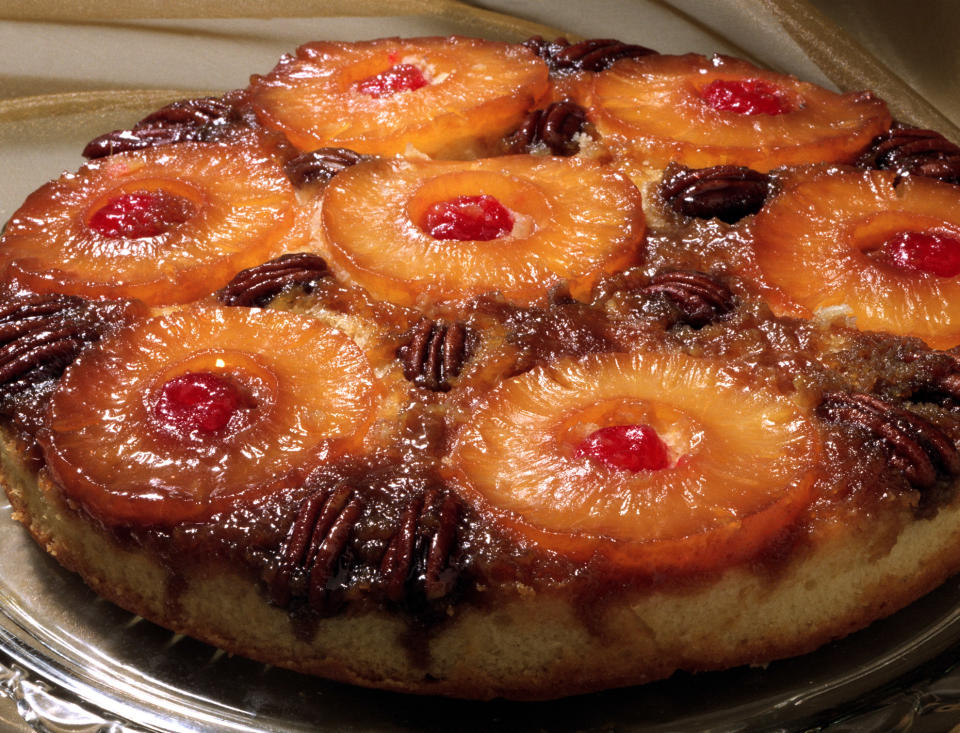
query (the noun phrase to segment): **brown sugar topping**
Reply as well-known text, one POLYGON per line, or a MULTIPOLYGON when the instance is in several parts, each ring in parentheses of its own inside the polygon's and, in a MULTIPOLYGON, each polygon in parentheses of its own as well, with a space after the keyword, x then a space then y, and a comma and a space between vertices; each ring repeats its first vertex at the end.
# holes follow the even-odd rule
POLYGON ((731 311, 735 305, 733 295, 729 289, 706 274, 697 272, 673 271, 657 273, 643 291, 652 294, 661 294, 671 301, 679 310, 682 321, 696 328, 702 327, 731 311))
POLYGON ((716 218, 731 224, 760 210, 768 196, 769 178, 766 174, 745 167, 729 165, 721 165, 708 168, 692 169, 682 167, 671 174, 668 170, 658 192, 674 211, 687 216, 705 219, 716 218))
POLYGON ((942 430, 923 418, 870 395, 837 392, 826 394, 819 408, 822 415, 830 421, 853 423, 873 434, 882 441, 892 464, 900 469, 911 484, 920 490, 932 488, 939 478, 954 478, 960 474, 960 454, 952 441, 942 430))
POLYGON ((459 375, 466 357, 466 346, 467 330, 463 324, 434 322, 422 317, 413 328, 409 341, 397 352, 403 365, 404 377, 418 385, 433 391, 448 391, 451 387, 450 380, 459 375))
POLYGON ((598 72, 607 69, 620 59, 629 58, 639 58, 658 53, 649 48, 635 44, 627 44, 615 39, 590 39, 573 44, 561 37, 549 43, 539 36, 534 36, 522 44, 545 60, 553 73, 566 73, 578 71, 598 72))
POLYGON ((217 292, 217 299, 223 304, 229 306, 263 306, 283 290, 298 285, 306 285, 328 275, 327 263, 320 256, 310 253, 295 253, 283 255, 263 264, 241 271, 224 288, 217 292))
POLYGON ((555 102, 546 108, 530 111, 517 131, 506 137, 504 143, 505 151, 512 153, 522 153, 533 152, 541 145, 547 148, 553 155, 568 156, 576 154, 581 148, 575 138, 583 130, 586 123, 586 109, 571 101, 565 100, 560 102, 555 102))

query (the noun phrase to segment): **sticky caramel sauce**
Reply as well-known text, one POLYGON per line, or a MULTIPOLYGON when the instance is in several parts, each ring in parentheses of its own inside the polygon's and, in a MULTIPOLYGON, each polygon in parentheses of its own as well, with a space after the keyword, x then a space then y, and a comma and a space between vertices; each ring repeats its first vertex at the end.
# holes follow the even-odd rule
MULTIPOLYGON (((217 560, 250 574, 270 601, 288 608, 296 632, 306 638, 322 616, 383 606, 409 618, 411 655, 423 654, 423 641, 459 604, 492 605, 523 587, 574 598, 588 627, 601 615, 604 600, 645 589, 689 593, 715 580, 724 569, 651 575, 625 568, 601 556, 577 561, 511 535, 488 513, 463 501, 445 481, 444 457, 478 401, 503 380, 566 357, 644 349, 675 351, 724 360, 734 377, 778 391, 813 413, 824 392, 865 390, 912 407, 956 441, 960 439, 959 405, 928 389, 955 365, 950 355, 929 350, 920 341, 857 331, 842 324, 775 317, 764 301, 771 289, 761 280, 738 274, 752 271, 750 218, 734 225, 675 216, 653 200, 657 210, 642 253, 633 267, 598 282, 589 303, 575 300, 557 287, 537 305, 519 307, 490 294, 462 305, 439 305, 424 312, 376 303, 357 288, 329 278, 308 289, 281 294, 271 305, 348 324, 376 321, 376 327, 363 332, 365 349, 395 355, 420 317, 465 322, 468 335, 465 364, 446 394, 410 385, 407 400, 397 411, 397 424, 366 447, 363 454, 344 457, 294 479, 286 489, 197 522, 165 528, 103 525, 117 542, 153 553, 171 572, 169 603, 176 604, 182 577, 192 564, 217 560), (284 557, 300 513, 312 496, 323 505, 344 486, 362 507, 320 588, 309 560, 291 562, 284 557), (682 323, 675 302, 643 289, 655 273, 677 269, 701 271, 728 287, 736 300, 732 310, 699 329, 682 323), (390 585, 385 557, 392 552, 406 579, 390 585), (453 540, 446 554, 431 551, 453 520, 453 540), (441 502, 452 493, 458 505, 454 521, 441 502), (401 533, 405 526, 414 528, 409 543, 401 533)), ((819 534, 839 524, 862 528, 882 514, 890 530, 880 544, 894 542, 901 523, 928 516, 953 496, 946 484, 921 494, 890 463, 876 440, 856 426, 815 421, 823 444, 823 462, 810 507, 744 562, 746 567, 775 581, 782 569, 816 545, 819 534)), ((26 439, 42 427, 50 379, 17 393, 0 395, 2 412, 26 439)))

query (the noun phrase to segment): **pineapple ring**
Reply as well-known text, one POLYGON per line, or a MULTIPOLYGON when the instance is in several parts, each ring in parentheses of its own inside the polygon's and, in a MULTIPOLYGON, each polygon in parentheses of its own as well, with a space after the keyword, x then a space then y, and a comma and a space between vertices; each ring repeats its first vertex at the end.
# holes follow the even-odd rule
POLYGON ((754 223, 756 258, 764 277, 784 295, 786 302, 770 301, 776 313, 809 318, 823 309, 839 306, 852 315, 858 328, 919 337, 937 350, 960 345, 960 278, 893 268, 868 253, 893 234, 908 231, 945 233, 960 240, 960 188, 918 176, 899 179, 894 171, 865 171, 824 168, 795 173, 785 180, 782 191, 759 212, 754 223))
POLYGON ((224 143, 183 143, 110 156, 84 165, 76 174, 66 174, 32 193, 11 220, 0 243, 0 268, 5 278, 35 292, 60 292, 92 298, 136 298, 152 305, 185 303, 198 299, 225 285, 237 271, 267 260, 281 252, 301 250, 305 244, 305 218, 296 204, 294 189, 278 164, 259 144, 249 141, 224 143), (135 238, 108 236, 89 226, 91 217, 113 198, 140 191, 168 193, 188 200, 195 211, 190 218, 160 234, 135 238))
POLYGON ((407 155, 411 149, 430 156, 445 158, 477 157, 521 123, 523 117, 549 90, 547 65, 523 46, 483 40, 453 37, 445 38, 384 39, 356 43, 316 42, 299 47, 295 57, 288 56, 266 76, 253 78, 250 97, 259 119, 267 128, 282 131, 299 150, 308 151, 327 146, 348 148, 363 153, 383 155, 407 155), (357 84, 401 63, 419 67, 428 83, 420 88, 377 97, 363 93, 357 84))
POLYGON ((512 156, 467 162, 381 160, 359 164, 337 175, 325 190, 318 237, 327 242, 329 264, 339 275, 352 279, 380 299, 407 306, 465 299, 497 290, 513 303, 530 303, 546 294, 553 285, 567 279, 575 296, 585 296, 598 277, 629 265, 635 258, 646 227, 639 192, 628 179, 591 161, 531 156, 512 156), (487 241, 435 239, 420 228, 424 211, 434 202, 481 194, 492 195, 513 213, 515 223, 509 235, 487 241), (583 199, 584 190, 591 191, 590 203, 583 199))
POLYGON ((617 156, 649 167, 664 168, 671 160, 696 169, 723 164, 744 165, 763 172, 779 166, 818 162, 849 162, 876 136, 888 130, 892 120, 883 101, 863 93, 838 94, 790 76, 759 69, 746 61, 718 56, 711 58, 690 54, 682 56, 654 55, 619 63, 595 77, 591 91, 588 118, 594 123, 604 142, 617 156), (715 109, 702 99, 701 91, 713 82, 758 79, 776 86, 793 109, 778 115, 740 113, 715 109))
POLYGON ((652 572, 671 568, 702 569, 734 563, 761 549, 810 503, 820 443, 812 423, 792 402, 766 389, 748 389, 725 375, 721 364, 680 354, 602 354, 537 368, 500 384, 473 414, 453 446, 450 462, 453 479, 470 501, 493 514, 504 526, 548 549, 584 560, 599 553, 626 567, 652 572), (602 426, 640 423, 652 426, 667 445, 671 464, 657 471, 626 472, 574 455, 578 440, 602 426))
POLYGON ((378 391, 370 363, 357 345, 344 334, 316 320, 279 311, 206 306, 177 311, 139 323, 117 335, 99 350, 85 352, 66 372, 51 402, 47 430, 41 441, 48 467, 67 495, 103 521, 169 525, 181 521, 201 519, 229 506, 239 497, 258 497, 280 486, 284 475, 317 458, 329 459, 358 445, 372 420, 378 391), (163 385, 176 377, 200 372, 239 384, 253 409, 226 433, 201 440, 177 440, 158 423, 153 411, 163 385))

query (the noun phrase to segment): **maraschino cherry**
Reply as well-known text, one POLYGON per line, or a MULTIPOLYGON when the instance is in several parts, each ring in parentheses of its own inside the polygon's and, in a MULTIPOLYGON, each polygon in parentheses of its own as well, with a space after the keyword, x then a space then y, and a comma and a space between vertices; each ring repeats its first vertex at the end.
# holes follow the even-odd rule
POLYGON ((107 237, 134 239, 160 235, 191 218, 195 212, 195 206, 190 200, 182 196, 162 190, 139 190, 118 195, 94 212, 87 222, 89 228, 107 237))
POLYGON ((188 372, 166 382, 161 388, 159 398, 153 407, 153 417, 165 431, 183 439, 209 436, 223 433, 234 416, 243 406, 242 396, 236 385, 226 378, 209 372, 188 372))
POLYGON ((908 231, 898 233, 884 242, 881 249, 893 265, 903 270, 923 272, 945 278, 951 278, 960 275, 960 238, 935 232, 925 232, 908 231))
POLYGON ((648 425, 634 425, 609 426, 595 431, 581 441, 574 452, 574 458, 578 459, 586 457, 596 460, 614 469, 636 472, 647 470, 659 470, 667 467, 670 462, 666 445, 653 428, 648 425))
POLYGON ((425 211, 422 228, 434 238, 446 240, 464 240, 487 241, 505 236, 513 230, 514 216, 495 197, 484 194, 480 195, 461 196, 448 200, 434 203, 425 211))
POLYGON ((769 82, 759 79, 745 79, 741 80, 717 80, 706 86, 701 92, 701 98, 711 107, 719 111, 728 111, 746 115, 766 114, 774 116, 792 111, 792 106, 780 88, 769 82))
POLYGON ((375 98, 385 97, 404 91, 412 91, 424 87, 429 83, 420 68, 412 64, 401 63, 393 66, 375 75, 366 78, 357 83, 357 88, 360 92, 375 98))

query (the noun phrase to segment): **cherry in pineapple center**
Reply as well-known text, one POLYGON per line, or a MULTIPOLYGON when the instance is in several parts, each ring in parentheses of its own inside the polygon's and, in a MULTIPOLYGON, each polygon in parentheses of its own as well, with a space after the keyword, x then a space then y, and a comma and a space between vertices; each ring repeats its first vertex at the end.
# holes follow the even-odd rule
POLYGON ((167 381, 161 388, 159 398, 153 407, 153 419, 167 432, 184 439, 222 434, 241 410, 253 409, 252 401, 248 398, 233 380, 210 372, 189 372, 167 381))
POLYGON ((616 425, 602 428, 593 432, 581 441, 574 452, 574 459, 587 458, 596 460, 612 468, 635 473, 644 470, 661 470, 670 464, 667 446, 657 433, 655 429, 648 425, 616 425))
POLYGON ((357 83, 357 89, 362 93, 375 98, 388 97, 400 92, 409 91, 414 91, 429 84, 428 80, 421 69, 415 65, 407 63, 396 64, 381 72, 366 78, 357 83))
POLYGON ((740 80, 727 80, 719 79, 712 82, 701 90, 701 98, 711 107, 719 111, 727 111, 745 115, 766 115, 775 116, 793 111, 793 106, 782 90, 776 85, 764 80, 747 78, 740 80))
POLYGON ((900 270, 921 272, 945 278, 951 278, 960 275, 960 238, 945 233, 931 232, 904 231, 893 235, 882 244, 881 251, 887 261, 900 270))
POLYGON ((174 193, 160 189, 156 190, 138 190, 120 194, 111 198, 92 213, 87 222, 89 228, 106 237, 116 238, 135 239, 160 235, 189 220, 197 212, 194 204, 187 198, 174 193))
POLYGON ((436 202, 429 206, 424 213, 421 228, 436 239, 449 240, 459 240, 488 241, 508 235, 513 230, 514 218, 510 211, 495 197, 485 194, 460 196, 450 199, 436 202))

